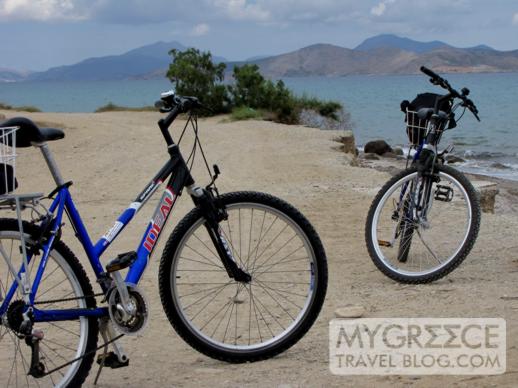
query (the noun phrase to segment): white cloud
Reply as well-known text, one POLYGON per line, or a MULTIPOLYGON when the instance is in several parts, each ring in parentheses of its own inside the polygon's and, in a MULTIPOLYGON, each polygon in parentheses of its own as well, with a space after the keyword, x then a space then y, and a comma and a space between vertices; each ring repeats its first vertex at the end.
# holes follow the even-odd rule
POLYGON ((387 4, 391 4, 395 3, 395 0, 384 0, 382 1, 373 7, 371 9, 371 14, 378 17, 383 15, 387 9, 387 4))
POLYGON ((210 28, 211 27, 207 24, 205 23, 201 23, 194 26, 191 31, 191 35, 194 36, 201 36, 205 35, 209 32, 210 28))
POLYGON ((259 21, 261 22, 270 20, 271 15, 269 11, 263 8, 260 4, 248 2, 247 0, 213 0, 213 5, 217 8, 221 10, 227 16, 232 19, 239 20, 246 20, 259 21))
POLYGON ((371 8, 371 14, 375 15, 376 16, 382 16, 386 9, 386 7, 385 3, 382 2, 371 8))
POLYGON ((5 20, 36 20, 40 21, 59 20, 82 20, 88 18, 88 9, 82 1, 66 0, 0 0, 0 19, 5 20))
POLYGON ((514 14, 513 17, 512 22, 514 25, 518 25, 518 12, 514 14))

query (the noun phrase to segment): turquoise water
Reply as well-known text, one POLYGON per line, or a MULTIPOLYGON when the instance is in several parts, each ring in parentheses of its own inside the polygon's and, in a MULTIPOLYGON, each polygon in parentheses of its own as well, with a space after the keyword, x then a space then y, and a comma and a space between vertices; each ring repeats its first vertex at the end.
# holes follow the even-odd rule
MULTIPOLYGON (((478 123, 468 112, 459 123, 458 127, 445 135, 442 141, 444 146, 450 143, 456 144, 456 154, 468 160, 462 167, 466 170, 485 173, 512 179, 518 179, 518 73, 508 74, 455 74, 447 76, 453 86, 459 89, 465 86, 471 90, 471 97, 479 108, 482 123, 478 123)), ((417 93, 428 91, 442 91, 430 84, 425 76, 353 76, 337 78, 319 77, 288 78, 283 81, 297 93, 342 101, 351 114, 356 138, 359 146, 372 139, 386 139, 390 144, 404 145, 406 141, 402 114, 399 109, 400 100, 414 98, 417 93)), ((48 82, 0 83, 0 101, 14 105, 35 105, 44 111, 67 112, 90 112, 109 102, 129 106, 152 105, 162 91, 172 88, 170 82, 165 80, 156 80, 85 82, 48 82)))

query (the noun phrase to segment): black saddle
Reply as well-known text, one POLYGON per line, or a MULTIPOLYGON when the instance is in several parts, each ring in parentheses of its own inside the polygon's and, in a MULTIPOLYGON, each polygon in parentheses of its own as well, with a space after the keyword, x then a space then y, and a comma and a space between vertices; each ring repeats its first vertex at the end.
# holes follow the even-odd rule
POLYGON ((0 124, 0 127, 20 127, 16 132, 16 147, 28 147, 32 146, 32 143, 42 143, 48 141, 63 139, 65 136, 63 130, 52 128, 39 128, 32 120, 22 117, 14 117, 0 124))

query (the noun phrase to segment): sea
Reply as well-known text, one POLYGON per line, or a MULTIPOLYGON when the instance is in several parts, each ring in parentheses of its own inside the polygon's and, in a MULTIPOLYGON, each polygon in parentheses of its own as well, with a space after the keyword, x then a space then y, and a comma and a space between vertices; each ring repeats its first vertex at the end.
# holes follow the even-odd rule
MULTIPOLYGON (((481 122, 477 122, 467 110, 456 128, 446 132, 441 141, 442 148, 452 143, 455 147, 453 153, 466 161, 457 166, 464 171, 518 181, 518 73, 501 73, 497 74, 451 74, 445 76, 455 88, 468 87, 471 92, 470 97, 479 107, 481 122)), ((418 93, 427 92, 441 93, 442 89, 430 84, 424 75, 402 75, 375 76, 320 77, 285 78, 284 83, 297 94, 341 101, 350 114, 357 145, 361 147, 370 140, 383 139, 393 146, 407 146, 408 140, 405 133, 404 116, 399 107, 402 100, 412 100, 418 93)), ((173 85, 166 79, 137 80, 86 82, 75 81, 59 82, 32 82, 0 83, 0 101, 13 105, 33 105, 46 112, 92 112, 97 108, 110 102, 120 105, 135 107, 153 104, 161 92, 170 89, 173 85)))

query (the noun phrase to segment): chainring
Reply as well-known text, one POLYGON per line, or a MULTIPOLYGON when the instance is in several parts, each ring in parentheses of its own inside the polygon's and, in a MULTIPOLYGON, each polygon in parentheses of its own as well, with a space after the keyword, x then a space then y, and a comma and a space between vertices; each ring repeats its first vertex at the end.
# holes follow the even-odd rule
POLYGON ((147 324, 149 316, 148 304, 145 296, 136 285, 131 284, 127 284, 130 301, 135 305, 135 313, 131 315, 124 313, 118 289, 115 287, 109 291, 108 304, 109 316, 116 330, 122 334, 129 335, 136 335, 143 331, 147 324))

